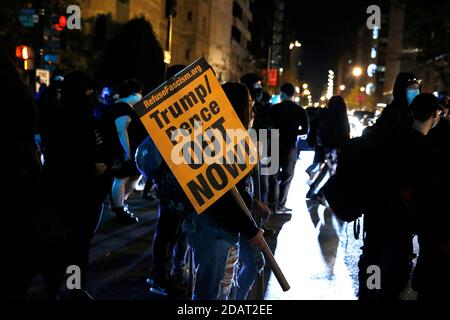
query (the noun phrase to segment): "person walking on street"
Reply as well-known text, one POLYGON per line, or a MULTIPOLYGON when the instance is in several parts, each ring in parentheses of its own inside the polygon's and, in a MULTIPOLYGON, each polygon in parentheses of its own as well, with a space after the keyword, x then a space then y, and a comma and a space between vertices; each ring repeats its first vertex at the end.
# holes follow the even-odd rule
POLYGON ((115 104, 111 105, 107 111, 107 115, 111 133, 114 138, 113 147, 119 168, 113 170, 114 179, 111 194, 112 209, 118 220, 127 223, 137 223, 139 220, 129 209, 125 204, 125 202, 134 190, 137 183, 140 177, 140 173, 134 160, 136 151, 139 146, 145 139, 149 135, 132 106, 142 98, 142 84, 136 80, 132 79, 125 82, 119 92, 120 98, 115 104))
POLYGON ((271 116, 274 129, 278 129, 280 134, 280 152, 279 156, 280 162, 280 169, 277 178, 279 185, 279 194, 276 201, 270 204, 274 212, 287 213, 293 211, 286 206, 290 185, 294 175, 297 156, 297 150, 296 145, 298 136, 307 134, 309 129, 308 118, 305 110, 293 101, 295 93, 295 87, 290 83, 286 83, 281 88, 281 98, 282 102, 272 107, 271 112, 271 116))

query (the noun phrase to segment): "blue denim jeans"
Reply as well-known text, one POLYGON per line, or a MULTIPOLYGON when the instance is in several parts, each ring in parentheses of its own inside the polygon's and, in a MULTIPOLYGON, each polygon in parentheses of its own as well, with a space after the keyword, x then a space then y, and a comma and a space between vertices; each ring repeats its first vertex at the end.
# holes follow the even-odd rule
POLYGON ((264 257, 260 249, 252 246, 249 241, 245 238, 241 238, 239 243, 240 247, 240 260, 239 260, 241 267, 238 277, 238 286, 236 290, 236 300, 246 300, 249 292, 255 281, 258 274, 263 271, 265 263, 264 257))
POLYGON ((193 248, 196 271, 196 279, 193 300, 227 300, 230 294, 231 288, 235 283, 234 279, 236 274, 237 261, 239 252, 239 235, 231 233, 218 226, 212 225, 208 219, 207 214, 198 215, 193 213, 184 220, 183 227, 187 236, 189 245, 193 248), (230 253, 233 257, 230 261, 230 253), (224 281, 228 282, 224 286, 224 281))

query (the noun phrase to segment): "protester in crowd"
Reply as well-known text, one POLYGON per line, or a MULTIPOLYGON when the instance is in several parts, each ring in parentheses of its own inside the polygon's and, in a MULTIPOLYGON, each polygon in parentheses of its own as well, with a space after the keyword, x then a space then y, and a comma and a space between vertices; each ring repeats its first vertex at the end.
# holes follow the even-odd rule
MULTIPOLYGON (((232 288, 235 283, 237 264, 239 257, 239 237, 247 238, 253 245, 261 247, 263 242, 263 233, 238 205, 231 193, 227 193, 200 215, 193 213, 187 217, 183 226, 187 233, 189 244, 194 250, 196 270, 196 281, 193 299, 200 300, 228 299, 232 288)), ((249 94, 247 89, 244 85, 235 83, 227 83, 223 87, 242 123, 249 126, 251 119, 251 107, 249 103, 249 94)), ((260 212, 256 215, 262 216, 268 212, 268 208, 258 201, 253 201, 249 191, 249 179, 244 179, 236 186, 248 207, 260 212)))
POLYGON ((2 70, 2 78, 0 88, 1 102, 4 112, 3 117, 4 121, 14 122, 13 126, 7 126, 8 130, 4 135, 3 148, 7 154, 4 158, 7 171, 5 175, 4 203, 3 228, 2 232, 4 239, 2 264, 4 275, 2 282, 3 291, 7 299, 16 300, 22 300, 26 298, 27 291, 32 281, 32 277, 38 268, 43 246, 37 226, 41 216, 40 194, 41 188, 41 166, 34 140, 37 124, 37 111, 33 102, 32 96, 22 80, 20 74, 11 60, 4 54, 0 52, 0 70, 2 70), (28 192, 25 202, 20 191, 25 185, 28 192))
MULTIPOLYGON (((411 219, 409 210, 402 199, 400 188, 403 179, 400 174, 403 170, 405 162, 399 153, 400 148, 410 138, 403 133, 410 131, 413 123, 413 119, 409 105, 418 92, 420 83, 412 74, 400 73, 394 87, 394 101, 387 108, 374 126, 367 129, 362 137, 370 144, 370 158, 365 165, 373 169, 371 183, 366 186, 365 193, 368 199, 364 211, 364 242, 363 251, 359 263, 359 298, 363 300, 398 299, 401 293, 409 279, 412 263, 414 256, 412 244, 413 231, 410 224, 411 219), (381 273, 381 289, 371 290, 367 287, 368 269, 372 265, 379 266, 381 273)), ((417 150, 428 156, 430 156, 423 144, 417 146, 417 150)))
POLYGON ((412 120, 409 106, 417 95, 419 95, 421 89, 420 82, 416 77, 416 76, 410 73, 401 72, 397 77, 394 85, 393 92, 394 101, 385 108, 375 124, 376 127, 382 127, 387 137, 394 135, 404 128, 409 128, 411 124, 412 120))
POLYGON ((280 162, 280 170, 277 176, 279 184, 279 195, 275 204, 270 203, 271 209, 276 212, 286 213, 293 211, 285 206, 287 201, 290 185, 294 175, 297 156, 296 144, 298 135, 307 135, 309 129, 308 118, 305 110, 293 101, 295 90, 294 85, 287 83, 281 87, 281 98, 282 102, 272 107, 271 112, 271 117, 274 128, 279 130, 280 136, 280 152, 279 156, 280 162))
POLYGON ((325 161, 325 153, 322 146, 317 143, 318 137, 319 126, 323 119, 326 112, 326 108, 308 108, 307 110, 309 122, 310 129, 308 134, 307 141, 308 145, 312 148, 314 148, 314 159, 312 164, 308 167, 306 171, 310 178, 310 183, 312 183, 314 177, 321 166, 325 161))
POLYGON ((310 189, 306 197, 310 199, 316 195, 316 190, 328 173, 334 175, 337 165, 340 150, 350 139, 350 127, 347 112, 347 108, 344 99, 340 96, 334 96, 329 101, 328 108, 322 121, 319 126, 318 132, 317 143, 325 151, 326 165, 311 185, 310 189))
MULTIPOLYGON (((195 211, 192 205, 170 169, 163 160, 156 172, 154 178, 158 186, 158 218, 153 243, 153 265, 150 277, 147 281, 151 286, 154 292, 165 295, 178 293, 178 289, 183 287, 184 277, 183 273, 185 256, 187 248, 185 233, 181 227, 185 216, 195 211)), ((167 80, 174 76, 187 66, 181 65, 175 65, 168 68, 166 74, 167 80)))
POLYGON ((134 158, 137 149, 148 135, 146 130, 132 106, 142 98, 142 84, 136 80, 132 79, 126 81, 122 86, 119 92, 120 99, 107 110, 107 116, 110 127, 110 131, 109 135, 114 138, 111 144, 114 151, 117 164, 113 171, 114 179, 111 194, 112 209, 119 221, 127 223, 135 223, 139 221, 137 217, 131 212, 125 202, 135 189, 135 187, 140 177, 134 158))
POLYGON ((405 200, 414 212, 415 221, 414 226, 419 238, 420 251, 413 279, 413 288, 418 292, 418 300, 448 301, 450 297, 448 289, 450 284, 450 218, 448 211, 448 204, 445 200, 448 196, 448 186, 450 179, 450 172, 447 167, 450 160, 450 126, 448 118, 448 99, 437 100, 431 93, 416 98, 412 105, 412 111, 416 120, 411 135, 419 136, 415 139, 411 139, 408 147, 411 151, 405 154, 407 158, 406 170, 414 173, 414 180, 410 179, 403 186, 406 195, 405 200), (423 149, 419 143, 426 145, 431 150, 432 158, 424 158, 423 149), (427 139, 424 137, 429 129, 427 139))
POLYGON ((57 299, 59 294, 63 279, 69 266, 79 266, 81 273, 81 289, 70 290, 71 298, 76 299, 91 299, 86 290, 86 280, 89 256, 89 247, 101 215, 101 206, 106 195, 106 190, 100 177, 106 170, 106 164, 99 162, 97 149, 101 142, 96 132, 92 101, 92 95, 95 87, 93 81, 81 71, 75 71, 65 76, 62 86, 60 103, 56 103, 51 106, 53 114, 58 116, 44 121, 49 125, 44 170, 47 189, 45 195, 47 224, 46 245, 48 249, 45 272, 46 294, 49 299, 57 299))

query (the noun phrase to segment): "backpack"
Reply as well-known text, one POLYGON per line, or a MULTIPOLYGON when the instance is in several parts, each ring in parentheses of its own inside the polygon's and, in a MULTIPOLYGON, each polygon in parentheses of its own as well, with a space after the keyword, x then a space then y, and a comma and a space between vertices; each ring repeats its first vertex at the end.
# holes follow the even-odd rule
POLYGON ((394 137, 390 137, 381 129, 373 128, 369 128, 361 137, 355 138, 346 143, 341 150, 335 175, 331 177, 322 189, 322 192, 337 217, 346 222, 351 222, 356 221, 362 216, 364 212, 391 197, 393 192, 388 182, 393 180, 393 151, 396 145, 396 141, 394 137))
POLYGON ((335 175, 330 178, 322 189, 322 192, 334 213, 343 221, 347 222, 351 222, 355 221, 361 217, 364 204, 365 179, 364 175, 365 169, 363 164, 367 162, 367 154, 365 151, 367 142, 364 137, 360 137, 351 140, 343 147, 339 155, 339 159, 335 175))
POLYGON ((135 157, 136 164, 138 169, 144 178, 148 179, 149 178, 155 178, 155 175, 157 175, 157 171, 160 167, 163 161, 163 160, 155 144, 149 135, 140 145, 137 149, 135 157))

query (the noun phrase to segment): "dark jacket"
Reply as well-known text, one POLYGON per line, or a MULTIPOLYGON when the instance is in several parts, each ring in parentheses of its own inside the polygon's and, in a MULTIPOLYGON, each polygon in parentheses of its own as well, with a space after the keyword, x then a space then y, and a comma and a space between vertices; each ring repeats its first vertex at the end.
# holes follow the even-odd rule
POLYGON ((393 135, 398 134, 401 129, 409 128, 412 124, 412 117, 409 109, 406 90, 410 84, 410 79, 414 78, 414 75, 407 73, 400 73, 397 78, 394 86, 393 93, 394 100, 383 111, 376 123, 375 126, 381 127, 386 131, 387 135, 393 135))
POLYGON ((332 149, 339 149, 346 143, 350 140, 350 127, 347 115, 346 113, 338 114, 333 114, 329 109, 323 120, 321 121, 318 132, 318 139, 320 143, 323 148, 332 149))
POLYGON ((309 129, 308 117, 306 111, 299 105, 291 101, 284 101, 271 107, 271 116, 273 128, 280 130, 280 152, 287 152, 296 147, 297 139, 298 135, 305 135, 308 133, 309 129))
MULTIPOLYGON (((228 191, 224 196, 214 203, 211 207, 206 210, 205 214, 207 214, 211 224, 219 226, 223 228, 227 231, 234 234, 240 234, 249 239, 253 238, 259 230, 255 223, 248 217, 239 206, 232 194, 228 191)), ((240 193, 246 203, 247 207, 251 210, 253 201, 249 191, 249 186, 250 182, 248 178, 238 183, 236 186, 240 193)))

